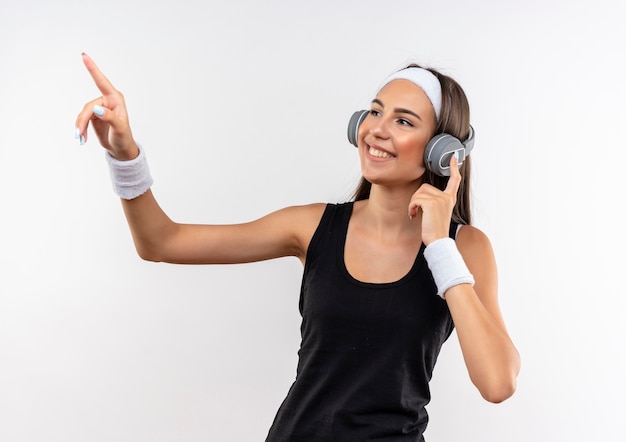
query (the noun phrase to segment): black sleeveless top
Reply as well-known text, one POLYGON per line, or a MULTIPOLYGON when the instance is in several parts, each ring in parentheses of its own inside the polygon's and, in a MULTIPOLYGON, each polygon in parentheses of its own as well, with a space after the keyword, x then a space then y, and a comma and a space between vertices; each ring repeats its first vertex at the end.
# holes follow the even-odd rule
MULTIPOLYGON (((445 301, 436 295, 436 287, 423 255, 423 243, 410 271, 398 281, 387 283, 366 283, 358 281, 348 273, 344 260, 344 248, 353 202, 327 206, 308 248, 300 295, 301 331, 302 339, 296 378, 278 412, 267 437, 266 442, 329 441, 422 441, 428 418, 425 408, 430 399, 429 383, 440 348, 453 330, 453 322, 445 301)), ((455 237, 457 224, 451 223, 450 236, 455 237)))

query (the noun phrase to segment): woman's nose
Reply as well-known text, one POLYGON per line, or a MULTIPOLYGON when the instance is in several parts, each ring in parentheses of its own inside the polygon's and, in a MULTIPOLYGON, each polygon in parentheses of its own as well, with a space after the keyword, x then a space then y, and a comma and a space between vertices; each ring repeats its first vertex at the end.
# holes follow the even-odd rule
POLYGON ((370 132, 375 136, 381 138, 385 138, 389 136, 389 123, 387 119, 383 117, 379 117, 372 119, 372 124, 370 128, 370 132))

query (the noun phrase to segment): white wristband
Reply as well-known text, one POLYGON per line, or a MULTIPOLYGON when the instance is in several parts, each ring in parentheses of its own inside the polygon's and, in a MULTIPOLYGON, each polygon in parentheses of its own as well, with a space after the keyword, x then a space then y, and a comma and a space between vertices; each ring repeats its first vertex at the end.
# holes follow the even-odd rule
POLYGON ((137 197, 143 194, 152 186, 153 182, 143 149, 139 146, 139 155, 132 160, 126 161, 121 161, 114 158, 107 151, 105 154, 109 168, 114 191, 123 199, 129 200, 137 197))
POLYGON ((474 279, 456 246, 455 241, 451 238, 442 238, 433 242, 426 247, 424 251, 424 255, 432 274, 438 290, 437 294, 445 300, 445 292, 450 288, 457 285, 465 283, 474 284, 474 279))

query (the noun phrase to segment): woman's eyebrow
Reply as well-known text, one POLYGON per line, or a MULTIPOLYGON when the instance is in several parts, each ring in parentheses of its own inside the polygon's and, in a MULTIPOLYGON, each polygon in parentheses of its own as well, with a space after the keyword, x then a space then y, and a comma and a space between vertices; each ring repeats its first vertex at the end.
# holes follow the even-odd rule
MULTIPOLYGON (((419 115, 412 111, 408 109, 402 108, 396 108, 395 107, 394 112, 399 113, 403 113, 411 115, 422 121, 422 119, 419 115)), ((372 100, 372 104, 377 104, 383 108, 385 107, 383 103, 377 98, 376 98, 372 100)))

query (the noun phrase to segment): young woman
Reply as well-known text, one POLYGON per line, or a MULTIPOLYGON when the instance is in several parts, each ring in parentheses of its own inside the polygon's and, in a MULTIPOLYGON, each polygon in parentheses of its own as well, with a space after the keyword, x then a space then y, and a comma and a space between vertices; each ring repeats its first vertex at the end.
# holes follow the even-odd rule
POLYGON ((353 142, 358 148, 363 179, 353 201, 341 204, 316 204, 285 208, 248 223, 233 225, 196 225, 175 223, 163 212, 150 190, 152 182, 144 156, 132 135, 123 98, 88 56, 83 55, 84 63, 102 95, 86 104, 76 120, 76 137, 84 144, 90 123, 107 154, 107 158, 138 253, 143 259, 160 262, 205 264, 242 263, 295 255, 305 267, 299 305, 302 316, 302 337, 297 376, 269 431, 267 441, 422 441, 428 419, 425 407, 430 398, 428 385, 441 346, 455 326, 470 378, 486 400, 497 404, 514 394, 520 358, 508 335, 498 304, 496 264, 490 242, 483 232, 470 225, 469 198, 469 159, 465 157, 473 142, 467 99, 458 83, 434 70, 412 65, 386 79, 366 112, 360 114, 361 121, 353 125, 353 142), (462 148, 433 165, 429 157, 442 133, 456 141, 462 148))

